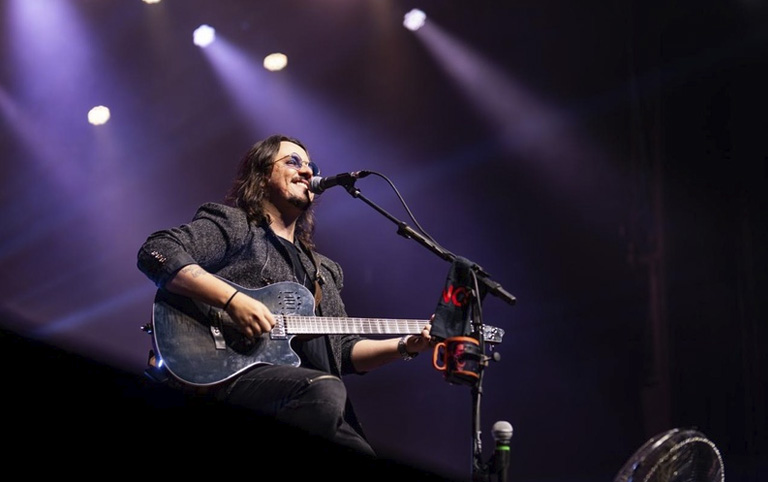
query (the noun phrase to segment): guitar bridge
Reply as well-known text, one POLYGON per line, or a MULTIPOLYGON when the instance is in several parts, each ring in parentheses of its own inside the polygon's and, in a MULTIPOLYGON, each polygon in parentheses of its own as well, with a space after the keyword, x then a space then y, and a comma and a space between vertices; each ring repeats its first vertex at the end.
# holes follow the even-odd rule
POLYGON ((286 333, 285 320, 284 316, 280 315, 278 318, 276 323, 270 332, 270 337, 273 339, 286 339, 287 337, 286 333))

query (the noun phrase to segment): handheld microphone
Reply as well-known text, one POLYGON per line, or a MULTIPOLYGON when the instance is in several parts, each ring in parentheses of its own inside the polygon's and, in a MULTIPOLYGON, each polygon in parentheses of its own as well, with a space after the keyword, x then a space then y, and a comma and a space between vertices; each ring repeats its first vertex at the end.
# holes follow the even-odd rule
POLYGON ((353 171, 355 172, 343 173, 327 177, 314 176, 311 178, 309 187, 310 191, 316 194, 321 194, 327 189, 339 185, 347 187, 352 184, 356 180, 364 177, 370 174, 370 171, 353 171))
POLYGON ((491 464, 490 472, 497 474, 497 481, 502 482, 506 480, 510 459, 510 448, 509 444, 513 434, 513 427, 509 422, 503 421, 497 421, 492 428, 492 434, 495 441, 496 445, 491 464))

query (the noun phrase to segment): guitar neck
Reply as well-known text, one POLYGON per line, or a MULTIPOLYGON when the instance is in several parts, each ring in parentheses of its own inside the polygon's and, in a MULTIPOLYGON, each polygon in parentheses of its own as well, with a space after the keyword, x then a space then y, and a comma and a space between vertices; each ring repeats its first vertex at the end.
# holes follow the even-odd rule
POLYGON ((420 334, 423 328, 429 320, 356 318, 346 317, 329 317, 284 315, 283 318, 286 334, 349 334, 372 335, 395 335, 420 334))

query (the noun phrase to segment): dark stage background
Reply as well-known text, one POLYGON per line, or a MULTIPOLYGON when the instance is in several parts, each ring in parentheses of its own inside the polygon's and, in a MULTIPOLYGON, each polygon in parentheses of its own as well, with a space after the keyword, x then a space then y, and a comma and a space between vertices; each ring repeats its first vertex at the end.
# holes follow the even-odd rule
MULTIPOLYGON (((649 437, 675 427, 696 427, 721 449, 728 481, 768 480, 766 421, 766 211, 768 6, 763 1, 651 2, 544 1, 484 2, 166 0, 154 6, 130 0, 0 0, 0 223, 0 297, 7 417, 17 419, 18 454, 39 453, 41 440, 58 455, 83 452, 70 441, 84 435, 91 449, 115 448, 116 465, 160 457, 204 434, 181 422, 210 419, 209 407, 143 383, 150 338, 139 328, 150 320, 155 287, 134 267, 138 248, 150 232, 189 221, 201 202, 222 200, 241 155, 257 140, 277 131, 301 138, 325 175, 364 169, 384 174, 397 188, 421 226, 451 252, 477 262, 518 299, 513 306, 489 295, 483 305, 484 322, 506 329, 499 360, 486 369, 480 410, 484 454, 492 451, 491 425, 501 419, 514 425, 509 481, 608 481, 649 437), (204 22, 217 28, 217 41, 204 50, 192 44, 192 31, 204 22), (260 67, 263 56, 279 49, 289 55, 287 70, 270 73, 260 67), (401 26, 404 13, 418 7, 428 14, 426 26, 414 33, 401 26), (98 103, 111 107, 112 119, 101 127, 87 124, 86 111, 98 103)), ((471 467, 471 397, 468 387, 448 384, 426 356, 346 380, 371 441, 385 459, 454 479, 469 480, 471 467)), ((339 188, 318 197, 316 241, 321 251, 344 265, 347 312, 359 317, 428 318, 436 306, 449 264, 414 242, 398 235, 396 225, 339 188)), ((414 227, 389 184, 371 175, 356 182, 363 195, 414 227)), ((233 432, 257 442, 263 422, 234 413, 215 448, 233 432)), ((300 436, 275 429, 275 442, 294 449, 300 436)))

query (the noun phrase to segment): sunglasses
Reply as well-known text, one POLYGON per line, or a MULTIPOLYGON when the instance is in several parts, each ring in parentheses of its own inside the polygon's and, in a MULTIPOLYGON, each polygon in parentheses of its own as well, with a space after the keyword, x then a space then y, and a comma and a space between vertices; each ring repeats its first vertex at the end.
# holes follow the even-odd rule
POLYGON ((298 154, 294 153, 279 159, 274 162, 279 162, 285 160, 285 165, 298 171, 302 169, 305 165, 309 167, 312 171, 312 176, 318 176, 320 173, 320 169, 314 162, 310 161, 303 161, 298 154))

